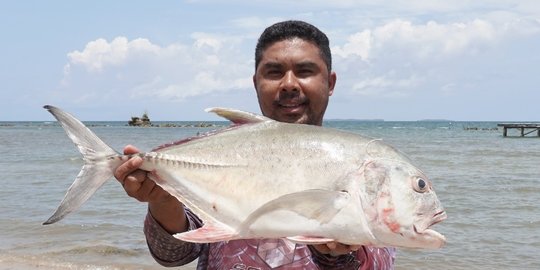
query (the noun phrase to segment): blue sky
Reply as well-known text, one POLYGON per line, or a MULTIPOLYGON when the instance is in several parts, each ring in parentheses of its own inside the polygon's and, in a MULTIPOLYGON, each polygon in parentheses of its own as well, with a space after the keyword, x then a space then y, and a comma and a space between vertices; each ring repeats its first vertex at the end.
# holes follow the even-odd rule
POLYGON ((0 121, 31 120, 52 120, 42 105, 51 104, 64 108, 83 120, 124 120, 147 111, 153 120, 218 120, 215 116, 205 113, 204 108, 216 106, 231 107, 259 113, 251 79, 254 68, 253 54, 257 37, 269 24, 286 19, 304 20, 317 26, 329 36, 338 80, 325 118, 405 120, 436 119, 505 121, 540 121, 540 3, 536 0, 429 0, 367 1, 363 0, 309 1, 221 1, 213 0, 171 1, 13 1, 3 1, 0 11, 1 56, 0 75, 0 121))

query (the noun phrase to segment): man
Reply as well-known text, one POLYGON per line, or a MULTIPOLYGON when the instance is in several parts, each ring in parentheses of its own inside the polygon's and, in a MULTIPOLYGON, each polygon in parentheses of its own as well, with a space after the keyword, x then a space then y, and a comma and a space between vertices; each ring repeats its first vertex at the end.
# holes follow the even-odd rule
MULTIPOLYGON (((201 221, 178 201, 145 176, 147 172, 138 169, 143 160, 135 156, 116 170, 115 176, 122 184, 127 194, 143 202, 148 202, 149 209, 145 222, 145 232, 149 248, 156 261, 165 266, 177 266, 186 264, 198 258, 198 269, 369 269, 393 269, 394 249, 352 246, 335 243, 311 246, 297 245, 282 239, 255 239, 203 244, 187 243, 174 238, 173 234, 202 227, 201 221)), ((336 75, 331 68, 331 56, 328 39, 325 34, 312 25, 299 21, 285 21, 270 26, 263 32, 258 41, 255 54, 255 72, 253 80, 261 110, 264 115, 278 121, 301 124, 322 125, 323 117, 336 82, 336 75)), ((129 155, 139 151, 133 146, 126 146, 124 152, 129 155)))

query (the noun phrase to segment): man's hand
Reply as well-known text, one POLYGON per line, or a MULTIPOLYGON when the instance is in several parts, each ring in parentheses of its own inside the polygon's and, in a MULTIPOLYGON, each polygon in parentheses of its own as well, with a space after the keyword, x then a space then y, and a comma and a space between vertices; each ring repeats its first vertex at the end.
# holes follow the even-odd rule
MULTIPOLYGON (((172 234, 186 231, 188 227, 187 219, 185 214, 183 205, 173 196, 164 190, 148 177, 149 172, 139 169, 143 162, 141 158, 136 156, 119 166, 114 173, 115 178, 120 182, 128 195, 142 202, 148 202, 149 210, 154 219, 166 230, 172 234)), ((124 149, 124 154, 128 155, 140 152, 137 148, 131 145, 127 145, 124 149)))
POLYGON ((328 254, 332 256, 337 256, 347 254, 351 252, 356 251, 362 246, 358 245, 347 245, 336 242, 332 242, 325 244, 313 245, 313 249, 314 248, 319 252, 323 254, 328 254))
MULTIPOLYGON (((114 173, 115 178, 120 182, 128 195, 142 202, 157 203, 165 202, 174 198, 160 187, 153 181, 149 179, 147 175, 149 172, 139 169, 143 161, 140 157, 134 157, 129 160, 117 168, 117 169, 114 173)), ((138 153, 139 151, 136 147, 129 145, 124 148, 124 154, 129 155, 138 153)))

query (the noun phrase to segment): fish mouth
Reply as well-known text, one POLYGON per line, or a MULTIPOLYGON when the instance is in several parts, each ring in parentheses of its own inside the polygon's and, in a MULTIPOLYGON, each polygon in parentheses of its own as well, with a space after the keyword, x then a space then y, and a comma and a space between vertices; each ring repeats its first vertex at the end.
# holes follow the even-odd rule
POLYGON ((445 211, 440 211, 433 216, 434 218, 431 223, 422 230, 420 225, 418 228, 414 223, 413 228, 415 234, 416 234, 431 244, 423 247, 432 248, 439 248, 443 246, 446 242, 446 237, 440 233, 430 228, 432 226, 443 221, 448 217, 445 211))
POLYGON ((438 212, 437 213, 433 215, 434 219, 430 225, 426 227, 428 227, 428 228, 434 225, 443 221, 447 218, 447 215, 445 211, 443 210, 438 212))

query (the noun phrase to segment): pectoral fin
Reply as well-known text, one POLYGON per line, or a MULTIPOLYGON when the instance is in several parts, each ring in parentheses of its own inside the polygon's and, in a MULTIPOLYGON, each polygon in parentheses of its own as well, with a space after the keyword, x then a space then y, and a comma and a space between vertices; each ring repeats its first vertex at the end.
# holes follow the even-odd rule
POLYGON ((233 230, 229 227, 225 225, 217 223, 209 223, 198 229, 177 234, 174 235, 174 237, 183 241, 197 243, 209 243, 216 242, 227 241, 235 239, 238 234, 233 230))
POLYGON ((344 191, 334 191, 317 189, 313 189, 284 195, 266 203, 249 215, 239 228, 239 232, 246 230, 261 217, 268 213, 278 210, 288 210, 310 219, 316 220, 322 224, 328 223, 347 203, 350 196, 348 192, 344 191))
POLYGON ((324 244, 332 242, 335 242, 335 239, 318 237, 302 236, 296 236, 292 237, 287 237, 287 239, 295 243, 300 244, 311 245, 324 244))

